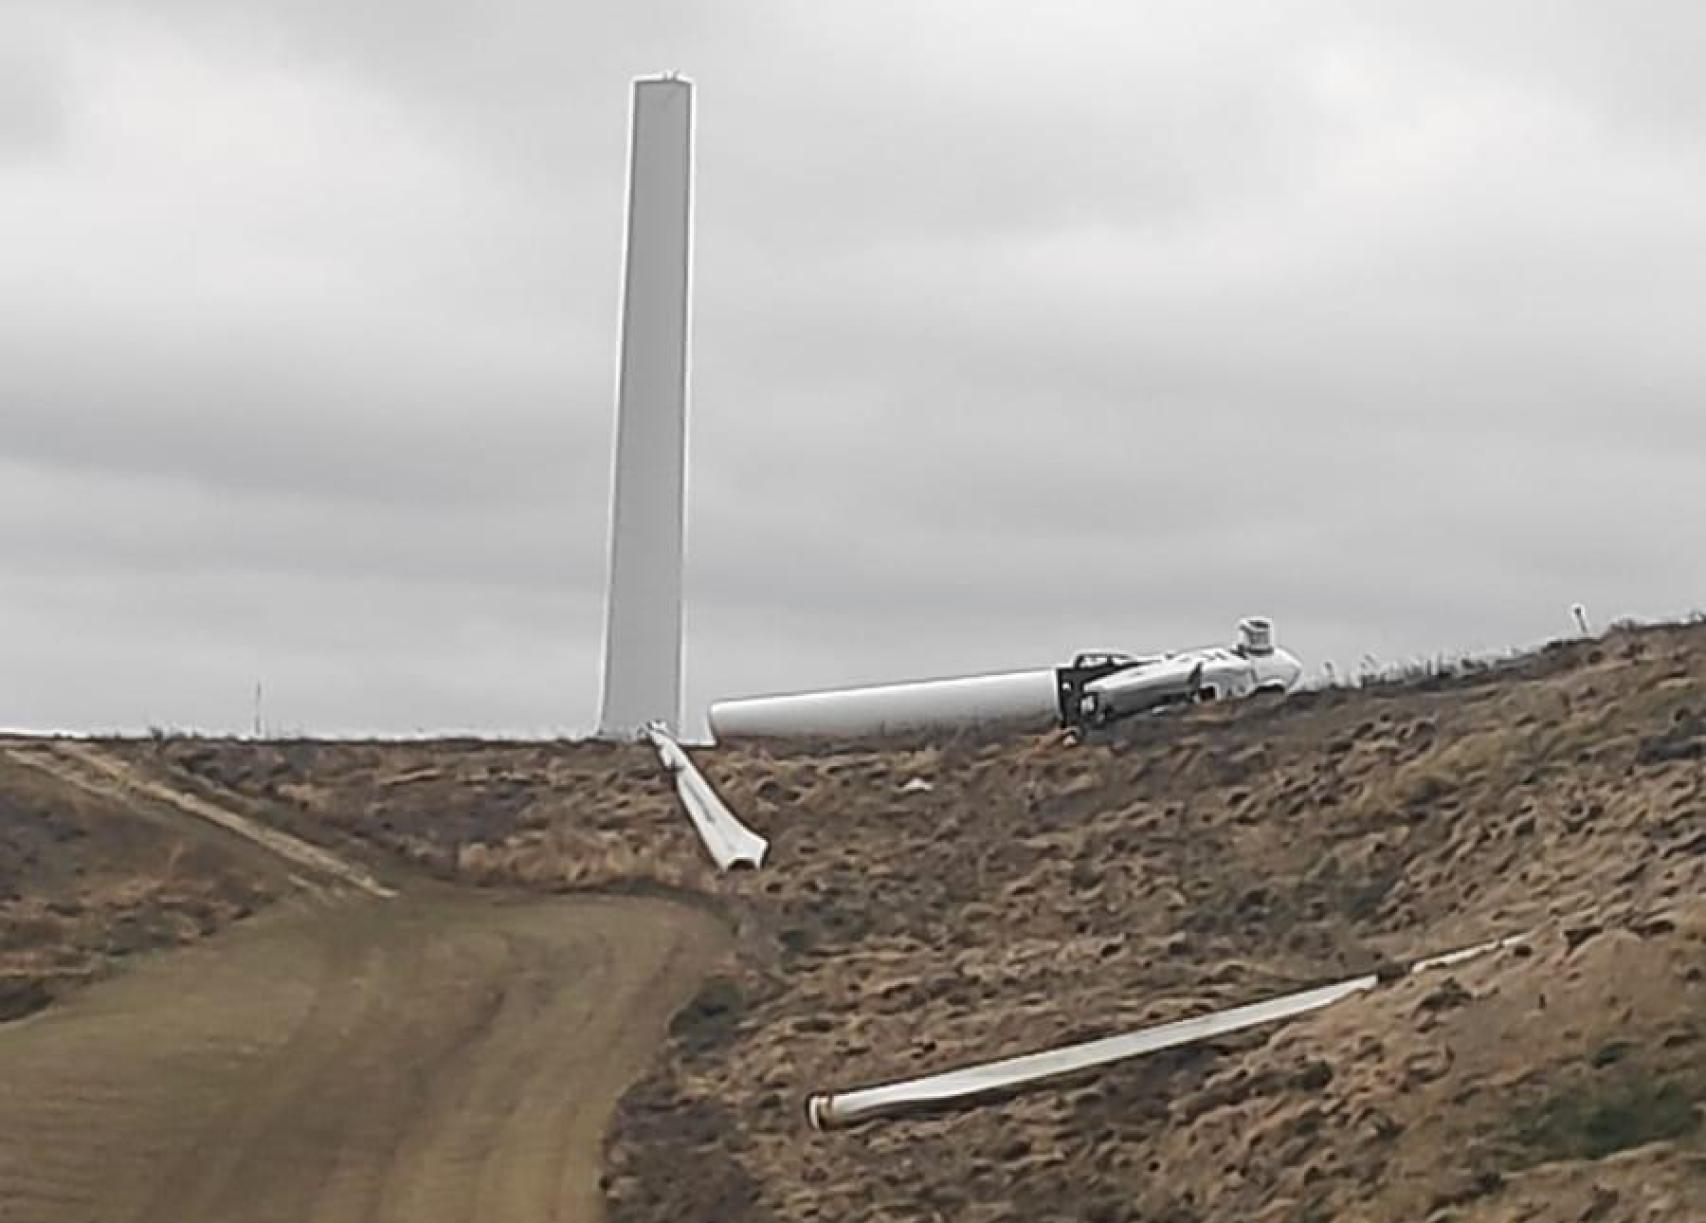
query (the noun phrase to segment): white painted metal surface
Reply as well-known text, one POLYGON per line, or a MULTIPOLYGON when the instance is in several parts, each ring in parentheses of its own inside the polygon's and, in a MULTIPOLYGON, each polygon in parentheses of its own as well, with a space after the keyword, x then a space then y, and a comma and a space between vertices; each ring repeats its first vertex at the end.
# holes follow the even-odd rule
MULTIPOLYGON (((1161 1050, 1183 1046, 1306 1014, 1375 987, 1383 978, 1370 974, 1268 1000, 1168 1023, 1120 1035, 958 1069, 935 1075, 840 1093, 816 1093, 807 1099, 808 1124, 819 1131, 876 1119, 949 1106, 969 1105, 1085 1071, 1161 1050)), ((1450 966, 1513 945, 1527 936, 1519 935, 1414 962, 1408 973, 1450 966)))
POLYGON ((1504 950, 1526 941, 1533 936, 1532 932, 1509 936, 1457 950, 1418 960, 1409 969, 1410 973, 1417 973, 1450 967, 1492 952, 1504 950))
POLYGON ((633 86, 615 451, 600 734, 615 737, 635 736, 654 720, 676 728, 681 714, 682 588, 692 169, 693 87, 688 80, 669 77, 637 80, 633 86))
POLYGON ((1240 622, 1237 647, 1208 647, 1183 651, 1093 680, 1084 686, 1078 717, 1089 724, 1101 723, 1174 701, 1200 699, 1240 699, 1262 691, 1286 692, 1296 687, 1302 676, 1302 666, 1295 656, 1275 646, 1272 622, 1255 616, 1240 622))
POLYGON ((717 701, 710 706, 709 722, 715 738, 756 737, 863 737, 934 731, 946 733, 982 726, 1046 729, 1057 724, 1059 703, 1054 669, 1013 672, 717 701))
POLYGON ((1239 644, 1143 656, 1103 651, 1079 653, 1069 665, 1054 668, 723 700, 712 704, 708 718, 715 738, 756 737, 797 738, 855 738, 927 732, 950 733, 970 728, 1031 729, 1096 726, 1141 712, 1196 699, 1231 699, 1265 691, 1289 691, 1301 680, 1302 666, 1293 655, 1275 646, 1272 621, 1253 616, 1239 623, 1239 644))
POLYGON ((838 1128, 881 1117, 949 1104, 966 1104, 1111 1063, 1220 1036, 1316 1010, 1374 986, 1379 978, 1369 975, 1295 994, 1102 1039, 983 1064, 927 1077, 842 1093, 813 1095, 808 1101, 808 1118, 814 1129, 838 1128))
POLYGON ((1145 708, 1170 699, 1184 699, 1202 688, 1206 661, 1193 653, 1163 658, 1128 670, 1119 671, 1085 685, 1085 713, 1107 715, 1145 708))
POLYGON ((767 840, 744 825, 733 814, 694 765, 685 751, 661 726, 652 725, 645 731, 664 765, 671 773, 680 801, 708 853, 721 871, 727 871, 737 864, 760 868, 768 848, 767 840))

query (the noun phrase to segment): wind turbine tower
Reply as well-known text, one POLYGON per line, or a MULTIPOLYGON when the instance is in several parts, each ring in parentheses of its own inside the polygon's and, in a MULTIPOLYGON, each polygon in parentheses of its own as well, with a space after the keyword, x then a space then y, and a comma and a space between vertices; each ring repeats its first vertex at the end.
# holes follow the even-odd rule
POLYGON ((600 736, 631 737, 655 720, 675 731, 681 715, 683 537, 693 158, 693 87, 690 81, 672 74, 633 82, 615 445, 600 736))

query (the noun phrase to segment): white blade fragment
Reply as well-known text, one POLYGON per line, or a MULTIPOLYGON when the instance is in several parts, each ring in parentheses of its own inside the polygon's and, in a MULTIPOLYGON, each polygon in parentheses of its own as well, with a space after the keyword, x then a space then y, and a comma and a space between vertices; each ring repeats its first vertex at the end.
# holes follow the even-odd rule
POLYGON ((1505 949, 1526 941, 1531 934, 1523 933, 1485 942, 1466 948, 1418 960, 1412 964, 1409 970, 1411 974, 1452 966, 1488 953, 1505 949))
MULTIPOLYGON (((1087 1042, 981 1064, 920 1078, 839 1093, 815 1093, 807 1099, 807 1117, 812 1128, 820 1131, 937 1107, 969 1105, 1066 1076, 1150 1053, 1183 1046, 1312 1012, 1377 986, 1383 976, 1370 974, 1272 999, 1087 1042)), ((1408 973, 1453 965, 1524 940, 1518 935, 1414 962, 1408 973)))
POLYGON ((653 724, 645 729, 664 766, 672 775, 681 803, 707 851, 720 870, 726 871, 736 865, 746 865, 756 869, 760 867, 768 848, 767 840, 742 824, 726 806, 681 747, 661 726, 653 724))

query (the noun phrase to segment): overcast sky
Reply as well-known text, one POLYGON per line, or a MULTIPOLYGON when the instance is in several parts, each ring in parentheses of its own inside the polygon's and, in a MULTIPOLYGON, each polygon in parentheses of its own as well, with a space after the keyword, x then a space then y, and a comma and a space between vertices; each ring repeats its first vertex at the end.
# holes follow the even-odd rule
POLYGON ((1077 648, 1157 649, 1223 640, 1243 613, 1266 612, 1309 666, 1501 647, 1564 632, 1576 600, 1597 620, 1678 615, 1706 603, 1706 11, 1688 0, 1286 3, 566 3, 541 0, 4 0, 0 39, 0 727, 246 729, 256 680, 276 730, 586 732, 596 718, 629 79, 675 69, 698 82, 698 163, 687 624, 688 706, 742 692, 1061 662, 1077 648))

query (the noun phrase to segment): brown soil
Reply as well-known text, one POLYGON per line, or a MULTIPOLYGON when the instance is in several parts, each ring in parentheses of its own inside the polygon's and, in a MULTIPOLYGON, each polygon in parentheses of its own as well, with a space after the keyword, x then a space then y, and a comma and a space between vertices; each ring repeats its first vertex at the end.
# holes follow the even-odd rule
POLYGON ((608 1149, 607 1195, 613 1219, 643 1219, 1689 1219, 1706 1218, 1706 886, 1706 629, 1680 627, 1614 634, 1471 678, 1259 701, 1146 720, 1076 748, 1051 738, 893 747, 727 747, 697 755, 734 810, 773 840, 763 873, 712 874, 647 749, 589 744, 164 742, 105 745, 140 772, 347 855, 400 859, 448 882, 500 888, 686 891, 707 896, 738 923, 741 964, 711 981, 673 1024, 666 1060, 623 1100, 608 1149), (808 1091, 884 1081, 1269 996, 1401 959, 1533 928, 1529 949, 1393 985, 1299 1022, 1163 1055, 998 1106, 820 1136, 805 1130, 800 1104, 808 1091))
POLYGON ((655 897, 520 898, 452 891, 392 862, 385 872, 408 889, 401 899, 360 864, 376 847, 160 765, 154 746, 15 739, 0 746, 0 942, 9 1023, 0 1027, 0 1220, 57 1223, 62 1220, 593 1220, 602 1216, 598 1169, 604 1127, 620 1093, 649 1063, 668 1022, 727 944, 726 926, 703 906, 655 897), (231 932, 221 929, 289 896, 231 932))
POLYGON ((666 1022, 725 940, 719 923, 698 908, 638 897, 503 901, 428 888, 392 902, 352 897, 295 902, 192 949, 161 957, 7 1030, 0 1040, 0 1218, 10 1220, 291 1221, 589 1220, 599 1217, 598 1159, 604 1123, 620 1092, 651 1057, 666 1022))

